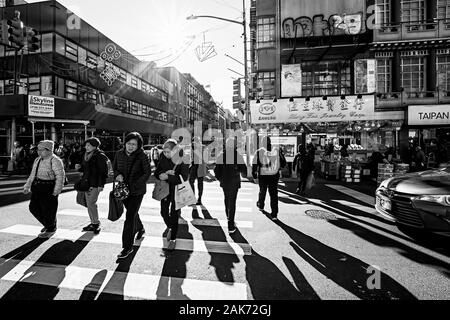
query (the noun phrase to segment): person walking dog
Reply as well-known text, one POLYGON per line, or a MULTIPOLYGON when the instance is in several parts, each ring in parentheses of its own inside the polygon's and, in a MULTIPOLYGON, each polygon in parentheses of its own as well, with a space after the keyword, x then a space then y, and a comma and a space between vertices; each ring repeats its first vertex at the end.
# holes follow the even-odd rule
POLYGON ((147 191, 146 185, 151 173, 151 167, 150 162, 143 150, 143 137, 137 132, 131 132, 125 138, 125 147, 116 153, 113 165, 114 177, 116 181, 126 183, 130 191, 129 195, 123 202, 126 209, 125 219, 122 237, 122 250, 117 259, 123 259, 133 252, 134 239, 136 235, 136 240, 140 240, 145 232, 144 227, 139 217, 139 211, 143 198, 147 191))
POLYGON ((101 143, 99 139, 95 137, 91 137, 85 141, 85 147, 86 151, 81 164, 75 164, 75 169, 76 169, 83 174, 80 180, 76 183, 74 187, 77 191, 77 202, 87 208, 91 223, 81 230, 85 232, 93 232, 97 235, 100 231, 100 223, 97 205, 97 202, 99 195, 103 190, 108 174, 108 159, 104 152, 99 149, 101 143))
POLYGON ((58 205, 58 197, 63 188, 65 176, 64 166, 62 160, 53 153, 54 149, 54 142, 50 140, 42 140, 37 147, 37 151, 39 156, 35 159, 31 173, 24 186, 23 191, 25 195, 31 193, 31 198, 29 206, 29 210, 33 215, 44 227, 38 237, 43 238, 47 238, 51 236, 56 232, 57 226, 57 220, 56 216, 58 205))

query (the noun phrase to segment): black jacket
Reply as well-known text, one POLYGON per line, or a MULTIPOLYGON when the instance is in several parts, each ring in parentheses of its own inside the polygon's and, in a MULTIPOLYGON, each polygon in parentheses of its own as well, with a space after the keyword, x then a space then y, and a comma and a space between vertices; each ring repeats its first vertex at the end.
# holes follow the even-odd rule
MULTIPOLYGON (((175 171, 175 175, 169 175, 167 180, 166 180, 169 184, 169 197, 170 201, 174 201, 175 186, 181 183, 180 175, 182 176, 184 181, 188 181, 189 171, 189 165, 184 163, 176 165, 175 171)), ((174 169, 175 165, 172 160, 165 157, 164 153, 160 153, 160 159, 158 163, 157 167, 154 173, 155 178, 159 180, 159 175, 168 171, 174 169)))
POLYGON ((314 156, 309 153, 303 153, 305 154, 298 153, 297 154, 294 159, 293 164, 293 168, 297 168, 295 169, 302 175, 308 174, 314 170, 314 156))
POLYGON ((83 173, 83 177, 87 177, 89 185, 89 187, 95 187, 93 188, 101 187, 103 188, 106 182, 108 175, 108 168, 107 163, 108 159, 106 155, 102 151, 97 149, 97 150, 93 151, 93 154, 89 161, 82 160, 81 167, 78 171, 83 173))
POLYGON ((127 155, 125 149, 122 149, 116 153, 115 158, 113 163, 114 177, 115 178, 120 174, 124 177, 124 181, 128 184, 130 191, 130 195, 142 195, 147 192, 146 185, 149 178, 151 174, 151 168, 150 163, 148 158, 144 152, 143 149, 139 149, 131 154, 132 155, 127 155), (131 169, 131 164, 133 166, 131 169))
POLYGON ((220 182, 220 186, 224 189, 227 190, 239 189, 241 186, 241 173, 245 178, 247 174, 247 168, 244 161, 242 155, 237 152, 236 149, 227 149, 218 156, 214 170, 215 176, 220 182), (231 164, 226 163, 226 154, 231 152, 235 152, 234 163, 229 163, 231 164))

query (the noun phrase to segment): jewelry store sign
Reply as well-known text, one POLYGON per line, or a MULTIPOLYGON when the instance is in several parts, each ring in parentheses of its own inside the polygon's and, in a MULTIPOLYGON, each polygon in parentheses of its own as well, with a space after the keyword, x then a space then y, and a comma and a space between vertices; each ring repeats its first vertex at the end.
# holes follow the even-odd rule
POLYGON ((308 100, 305 98, 295 98, 293 102, 288 99, 280 99, 276 102, 269 100, 262 100, 258 103, 252 100, 250 105, 251 115, 251 122, 255 124, 280 123, 304 123, 352 121, 375 120, 375 99, 374 95, 363 95, 361 96, 328 96, 325 101, 322 97, 312 97, 308 100))
POLYGON ((416 105, 408 107, 408 125, 450 125, 450 104, 445 105, 416 105))
POLYGON ((28 116, 38 117, 53 118, 55 117, 55 99, 51 97, 28 95, 28 116))

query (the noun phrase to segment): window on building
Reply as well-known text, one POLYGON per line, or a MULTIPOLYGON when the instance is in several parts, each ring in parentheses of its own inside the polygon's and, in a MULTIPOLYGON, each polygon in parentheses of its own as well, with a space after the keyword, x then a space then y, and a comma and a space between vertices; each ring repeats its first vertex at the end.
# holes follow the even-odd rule
POLYGON ((440 19, 450 19, 450 0, 438 0, 437 7, 437 18, 440 19))
POLYGON ((5 46, 0 44, 0 58, 3 57, 4 57, 5 51, 5 46))
POLYGON ((78 88, 77 83, 73 82, 74 81, 65 80, 65 97, 68 99, 73 100, 77 100, 77 95, 78 93, 77 86, 78 88))
POLYGON ((265 96, 271 96, 269 97, 275 96, 275 72, 259 72, 257 75, 257 87, 262 89, 261 90, 260 95, 265 96))
POLYGON ((402 0, 401 3, 401 18, 402 22, 421 22, 425 21, 426 13, 426 7, 425 0, 402 0))
POLYGON ((390 59, 378 59, 377 62, 377 92, 382 93, 387 93, 392 91, 392 84, 391 80, 392 76, 392 60, 390 59))
POLYGON ((57 34, 55 34, 55 51, 60 54, 63 55, 65 55, 65 47, 66 47, 65 43, 65 39, 61 36, 57 34))
POLYGON ((3 95, 4 95, 4 80, 0 80, 0 96, 3 95))
POLYGON ((48 96, 53 94, 52 91, 52 77, 50 76, 44 76, 42 77, 41 78, 41 95, 44 96, 48 96))
POLYGON ((323 61, 318 64, 316 63, 306 63, 302 64, 302 95, 307 96, 339 95, 342 94, 351 94, 351 72, 350 63, 346 63, 331 61, 323 61))
POLYGON ((450 50, 443 50, 441 52, 445 54, 439 54, 437 57, 437 86, 438 90, 444 92, 444 95, 450 95, 450 50))
POLYGON ((78 46, 75 44, 67 40, 66 39, 66 44, 65 51, 66 49, 65 55, 70 59, 76 62, 78 62, 78 46))
POLYGON ((131 86, 134 88, 138 88, 138 81, 135 77, 131 77, 131 86))
POLYGON ((274 17, 271 17, 267 18, 259 18, 257 21, 257 48, 271 47, 275 46, 275 19, 274 17))
POLYGON ((425 64, 426 62, 425 51, 413 51, 409 52, 401 52, 401 80, 402 86, 407 93, 420 92, 425 91, 425 64))
POLYGON ((41 52, 45 53, 46 52, 53 52, 53 33, 47 33, 40 35, 40 40, 41 52))
POLYGON ((41 81, 40 77, 32 77, 28 79, 28 93, 31 95, 41 95, 41 81))
POLYGON ((80 47, 78 47, 78 63, 84 66, 87 66, 87 52, 84 48, 80 47))
POLYGON ((390 23, 391 21, 390 17, 391 13, 391 0, 376 0, 376 4, 378 11, 378 13, 376 17, 376 23, 378 24, 385 25, 390 23))

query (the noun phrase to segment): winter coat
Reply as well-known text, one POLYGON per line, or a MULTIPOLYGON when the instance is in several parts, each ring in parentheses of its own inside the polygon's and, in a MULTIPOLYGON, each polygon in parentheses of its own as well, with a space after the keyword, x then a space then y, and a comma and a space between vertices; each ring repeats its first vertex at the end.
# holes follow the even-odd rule
POLYGON ((92 157, 87 161, 83 159, 81 167, 78 171, 83 173, 83 177, 87 177, 88 181, 89 187, 93 187, 96 188, 101 187, 103 188, 106 182, 108 175, 108 168, 107 163, 108 159, 106 155, 105 155, 103 151, 97 149, 93 151, 92 157))
POLYGON ((308 174, 314 170, 314 158, 308 153, 303 154, 299 153, 295 156, 293 163, 293 168, 295 168, 295 171, 299 173, 303 176, 303 175, 308 174))
MULTIPOLYGON (((189 171, 189 165, 182 162, 181 164, 176 165, 175 171, 175 175, 169 175, 167 180, 166 180, 169 184, 169 199, 171 202, 174 201, 175 189, 176 185, 182 183, 180 176, 181 175, 184 181, 188 181, 189 171)), ((165 157, 164 153, 160 153, 160 160, 156 169, 154 173, 155 178, 159 180, 159 175, 168 171, 174 169, 175 165, 172 160, 165 157)))
POLYGON ((241 188, 241 173, 245 178, 247 174, 247 168, 244 161, 242 155, 238 153, 236 149, 227 149, 218 156, 214 170, 215 176, 220 182, 220 186, 225 190, 233 190, 241 188), (225 154, 235 152, 234 163, 226 164, 227 155, 225 154))
POLYGON ((146 185, 149 178, 151 174, 151 168, 150 163, 148 158, 144 152, 143 149, 139 149, 128 156, 125 150, 126 149, 122 149, 116 153, 115 158, 113 163, 114 179, 120 174, 124 177, 124 181, 128 184, 131 195, 144 195, 147 191, 146 185), (132 163, 133 167, 131 168, 132 163))

